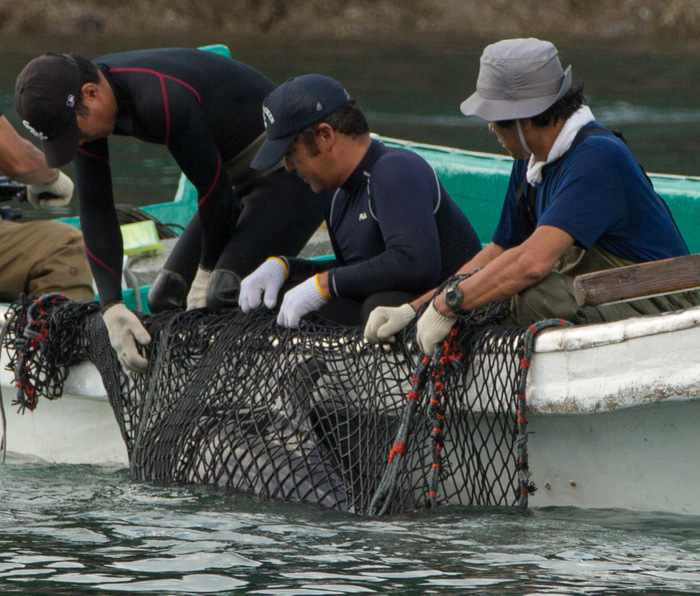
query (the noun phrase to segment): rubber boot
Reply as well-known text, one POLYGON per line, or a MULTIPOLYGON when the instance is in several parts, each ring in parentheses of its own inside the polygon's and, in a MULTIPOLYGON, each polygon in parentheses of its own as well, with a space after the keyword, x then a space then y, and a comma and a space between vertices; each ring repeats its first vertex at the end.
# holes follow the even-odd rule
POLYGON ((183 276, 176 272, 163 269, 158 274, 148 293, 148 302, 151 313, 156 313, 174 309, 185 309, 186 305, 187 284, 183 276))
POLYGON ((223 269, 215 269, 211 274, 207 290, 206 303, 209 310, 219 310, 225 308, 238 308, 238 297, 240 286, 240 278, 234 271, 223 269))

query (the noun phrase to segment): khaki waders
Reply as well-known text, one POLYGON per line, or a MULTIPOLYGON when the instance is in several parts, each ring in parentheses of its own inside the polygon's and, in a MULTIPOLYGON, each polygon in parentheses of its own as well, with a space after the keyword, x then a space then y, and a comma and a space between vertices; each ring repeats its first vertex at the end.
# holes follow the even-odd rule
POLYGON ((577 275, 634 264, 634 262, 616 256, 595 246, 586 251, 574 246, 561 258, 550 275, 540 282, 511 298, 511 315, 510 322, 522 326, 526 326, 536 321, 551 318, 561 318, 576 324, 587 324, 609 322, 644 315, 656 315, 664 312, 685 309, 700 305, 700 292, 692 291, 601 306, 578 306, 574 297, 573 282, 577 275))
POLYGON ((50 221, 14 222, 0 219, 0 301, 15 301, 21 293, 34 297, 51 292, 59 292, 74 300, 93 300, 94 296, 91 276, 85 254, 82 234, 76 229, 66 224, 50 221))

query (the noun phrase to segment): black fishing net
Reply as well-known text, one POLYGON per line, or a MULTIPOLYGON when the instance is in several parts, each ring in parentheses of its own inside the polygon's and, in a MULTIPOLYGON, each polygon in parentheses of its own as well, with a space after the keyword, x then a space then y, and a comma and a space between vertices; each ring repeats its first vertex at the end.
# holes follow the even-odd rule
POLYGON ((300 329, 288 330, 275 325, 275 315, 263 309, 247 316, 235 310, 218 313, 199 311, 164 313, 142 319, 153 338, 148 350, 149 368, 144 375, 128 376, 119 365, 96 306, 46 297, 30 307, 18 304, 10 308, 3 346, 10 354, 19 382, 18 405, 34 409, 37 396, 58 397, 69 366, 86 358, 98 367, 128 450, 132 478, 163 483, 206 484, 267 498, 318 504, 327 508, 364 514, 395 513, 443 504, 521 506, 527 503, 526 418, 518 394, 528 367, 522 367, 526 330, 497 325, 504 312, 504 305, 494 305, 463 320, 433 358, 420 359, 410 327, 390 346, 367 345, 360 329, 343 327, 316 319, 303 322, 300 329))

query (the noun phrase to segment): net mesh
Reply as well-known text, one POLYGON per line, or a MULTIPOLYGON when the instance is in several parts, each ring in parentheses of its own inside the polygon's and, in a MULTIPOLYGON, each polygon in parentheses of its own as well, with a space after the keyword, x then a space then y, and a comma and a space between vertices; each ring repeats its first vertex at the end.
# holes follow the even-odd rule
POLYGON ((454 335, 435 358, 421 360, 414 342, 415 330, 408 327, 391 346, 372 346, 363 341, 361 329, 343 327, 313 318, 294 331, 276 326, 275 315, 262 309, 246 316, 235 310, 218 313, 199 311, 162 313, 142 319, 153 339, 147 349, 148 373, 131 377, 123 372, 110 345, 98 307, 49 297, 31 305, 12 305, 3 342, 19 381, 17 404, 34 409, 37 397, 58 398, 70 366, 85 359, 97 366, 126 445, 133 479, 167 483, 206 484, 267 498, 318 504, 325 508, 358 513, 395 513, 443 504, 504 506, 523 505, 517 444, 524 431, 518 420, 518 389, 526 372, 521 366, 526 330, 498 325, 506 309, 498 304, 472 314, 455 328, 454 335))

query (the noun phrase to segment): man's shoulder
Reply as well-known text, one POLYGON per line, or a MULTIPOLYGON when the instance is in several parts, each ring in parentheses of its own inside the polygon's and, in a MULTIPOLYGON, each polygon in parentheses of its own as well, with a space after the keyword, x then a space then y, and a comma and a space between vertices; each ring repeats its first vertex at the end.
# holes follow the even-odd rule
POLYGON ((395 176, 393 175, 405 176, 408 174, 420 175, 429 174, 432 176, 433 169, 426 159, 411 150, 400 148, 385 148, 385 150, 372 167, 372 176, 395 176))
POLYGON ((556 168, 556 178, 582 177, 595 176, 601 179, 612 176, 616 177, 635 174, 638 168, 636 159, 625 143, 620 139, 611 133, 588 136, 573 147, 563 156, 560 167, 556 168))
POLYGON ((618 160, 627 160, 633 157, 630 149, 624 141, 612 131, 601 126, 595 126, 587 130, 583 129, 584 138, 575 146, 571 152, 571 156, 576 159, 584 159, 602 163, 608 163, 618 160))

